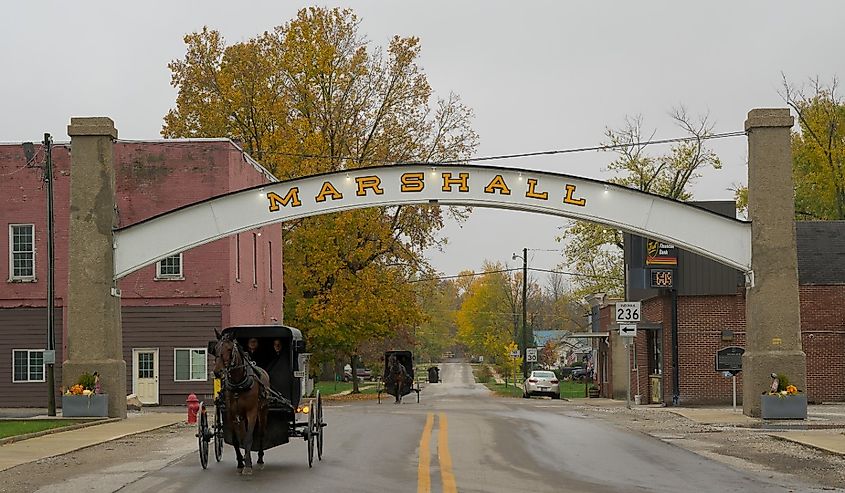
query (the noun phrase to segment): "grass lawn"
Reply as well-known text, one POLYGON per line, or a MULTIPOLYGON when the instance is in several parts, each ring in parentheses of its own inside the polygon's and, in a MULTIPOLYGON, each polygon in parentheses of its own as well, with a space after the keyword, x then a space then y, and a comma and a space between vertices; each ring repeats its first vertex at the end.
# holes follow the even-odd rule
POLYGON ((583 398, 587 396, 586 392, 585 387, 589 387, 590 384, 585 384, 582 382, 562 381, 560 382, 561 398, 583 398))
POLYGON ((498 384, 493 381, 483 384, 493 391, 498 395, 508 397, 522 397, 522 389, 515 387, 510 382, 506 388, 504 384, 498 384))
MULTIPOLYGON (((581 398, 585 397, 585 384, 576 382, 560 381, 561 398, 581 398)), ((505 385, 492 382, 484 383, 489 389, 493 391, 498 395, 509 397, 522 397, 522 389, 513 387, 512 383, 509 383, 507 388, 505 385)))
POLYGON ((47 430, 77 424, 79 424, 79 421, 71 420, 58 420, 36 419, 34 420, 4 420, 0 421, 0 438, 4 438, 47 430))
MULTIPOLYGON (((346 382, 320 381, 315 384, 315 388, 320 391, 322 395, 331 395, 346 391, 352 390, 352 382, 346 382)), ((376 394, 378 389, 378 382, 359 382, 359 388, 363 394, 376 394)))

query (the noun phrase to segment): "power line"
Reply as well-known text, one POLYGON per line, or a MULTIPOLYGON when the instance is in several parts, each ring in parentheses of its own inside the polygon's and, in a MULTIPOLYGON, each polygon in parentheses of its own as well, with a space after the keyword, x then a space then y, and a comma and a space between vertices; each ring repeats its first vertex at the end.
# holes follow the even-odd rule
MULTIPOLYGON (((517 271, 521 271, 523 268, 510 268, 476 273, 474 272, 452 275, 409 280, 408 283, 413 283, 431 281, 445 280, 458 278, 482 276, 490 274, 503 273, 517 271)), ((624 279, 611 276, 606 276, 554 270, 529 267, 527 270, 532 271, 572 276, 598 279, 617 280, 622 280, 624 279)))
POLYGON ((471 158, 466 160, 460 160, 444 161, 439 164, 459 164, 471 161, 485 161, 539 156, 544 155, 553 155, 583 152, 609 150, 628 147, 635 145, 643 147, 647 145, 656 145, 681 142, 688 142, 702 140, 711 140, 741 136, 746 135, 745 131, 733 131, 708 135, 700 137, 695 136, 665 139, 652 140, 641 142, 616 144, 587 147, 542 151, 514 154, 488 156, 471 158))
POLYGON ((633 146, 660 145, 664 144, 718 139, 745 136, 745 131, 733 131, 701 136, 696 136, 651 140, 638 142, 571 148, 508 154, 473 157, 469 158, 437 161, 396 161, 392 159, 386 159, 370 158, 364 159, 346 156, 334 156, 315 154, 278 152, 272 154, 277 156, 294 157, 309 159, 332 159, 341 161, 346 160, 362 164, 367 163, 391 163, 400 165, 405 164, 437 165, 466 164, 472 162, 479 162, 508 159, 516 159, 520 158, 596 151, 611 150, 633 146))

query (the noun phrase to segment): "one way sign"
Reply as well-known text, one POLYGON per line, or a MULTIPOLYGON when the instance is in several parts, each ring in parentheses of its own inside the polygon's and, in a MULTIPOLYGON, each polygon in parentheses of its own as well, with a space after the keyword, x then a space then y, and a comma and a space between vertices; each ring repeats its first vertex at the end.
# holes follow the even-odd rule
POLYGON ((635 337, 637 332, 637 324, 620 324, 619 327, 619 335, 623 337, 635 337))

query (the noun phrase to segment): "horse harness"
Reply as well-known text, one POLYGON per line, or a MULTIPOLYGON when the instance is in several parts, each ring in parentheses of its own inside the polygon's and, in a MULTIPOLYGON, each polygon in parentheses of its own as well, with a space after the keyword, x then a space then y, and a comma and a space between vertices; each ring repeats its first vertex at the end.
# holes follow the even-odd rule
MULTIPOLYGON (((250 359, 244 355, 237 343, 233 340, 233 352, 237 351, 239 356, 243 363, 239 365, 233 365, 234 358, 230 359, 229 363, 224 368, 224 388, 227 392, 231 392, 236 401, 240 393, 249 391, 252 387, 256 380, 255 373, 259 371, 260 367, 250 359), (239 382, 233 382, 231 376, 231 370, 244 368, 244 378, 239 382)), ((291 402, 274 389, 266 386, 259 380, 257 381, 260 386, 260 398, 271 401, 277 401, 288 407, 293 407, 291 402)))

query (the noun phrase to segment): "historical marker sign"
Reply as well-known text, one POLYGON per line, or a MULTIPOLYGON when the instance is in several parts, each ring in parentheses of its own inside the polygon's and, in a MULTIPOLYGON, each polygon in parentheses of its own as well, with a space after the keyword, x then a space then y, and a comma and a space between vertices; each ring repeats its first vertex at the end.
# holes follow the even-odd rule
POLYGON ((744 348, 735 346, 730 346, 717 351, 716 356, 716 372, 728 371, 734 374, 739 373, 742 369, 742 356, 745 350, 744 348))

